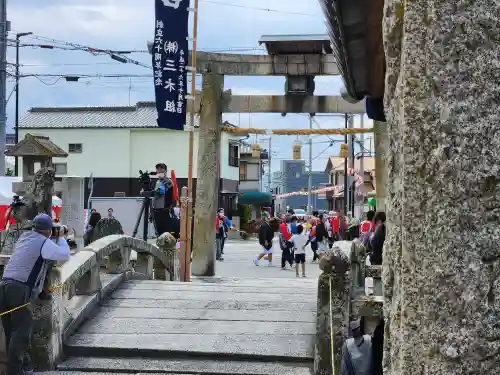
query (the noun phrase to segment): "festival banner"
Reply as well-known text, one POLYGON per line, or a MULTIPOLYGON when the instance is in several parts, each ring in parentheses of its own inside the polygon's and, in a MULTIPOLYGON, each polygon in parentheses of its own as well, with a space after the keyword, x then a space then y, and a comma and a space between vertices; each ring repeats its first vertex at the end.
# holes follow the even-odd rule
POLYGON ((157 122, 159 127, 175 130, 183 130, 186 123, 187 104, 186 99, 186 86, 187 82, 186 67, 188 60, 188 26, 189 14, 188 10, 189 0, 155 0, 155 35, 152 52, 152 60, 154 72, 154 78, 156 105, 158 116, 157 122))

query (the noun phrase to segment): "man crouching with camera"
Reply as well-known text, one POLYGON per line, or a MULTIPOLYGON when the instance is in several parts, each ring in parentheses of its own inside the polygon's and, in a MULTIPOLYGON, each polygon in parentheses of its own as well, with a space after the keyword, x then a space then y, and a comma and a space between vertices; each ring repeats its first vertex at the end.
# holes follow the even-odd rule
POLYGON ((174 208, 176 203, 174 199, 174 185, 172 180, 167 175, 167 166, 163 163, 159 163, 155 166, 156 170, 156 174, 158 178, 155 184, 153 199, 153 213, 158 233, 158 237, 165 232, 174 233, 177 238, 180 226, 179 221, 175 215, 174 208))
POLYGON ((38 214, 33 221, 33 230, 23 232, 15 245, 15 250, 6 267, 0 285, 0 312, 13 311, 1 316, 6 339, 7 361, 7 375, 20 375, 29 373, 31 369, 29 357, 27 351, 29 346, 33 319, 29 303, 37 299, 42 291, 46 277, 51 261, 65 261, 69 259, 70 255, 69 249, 60 247, 51 240, 53 229, 52 218, 46 214, 38 214))

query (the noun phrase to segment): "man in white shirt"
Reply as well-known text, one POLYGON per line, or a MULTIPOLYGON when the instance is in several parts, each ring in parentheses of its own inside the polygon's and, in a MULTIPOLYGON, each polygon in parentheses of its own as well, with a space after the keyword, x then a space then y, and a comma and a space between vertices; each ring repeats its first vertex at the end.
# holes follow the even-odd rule
POLYGON ((15 250, 6 267, 0 285, 0 313, 16 308, 18 309, 1 316, 2 324, 5 332, 7 353, 7 375, 22 375, 31 370, 30 360, 27 351, 30 339, 33 322, 31 311, 26 307, 29 303, 37 299, 42 291, 50 261, 64 261, 69 259, 70 255, 69 249, 63 249, 50 240, 53 225, 52 218, 46 214, 38 214, 33 221, 33 230, 24 232, 16 243, 15 250))

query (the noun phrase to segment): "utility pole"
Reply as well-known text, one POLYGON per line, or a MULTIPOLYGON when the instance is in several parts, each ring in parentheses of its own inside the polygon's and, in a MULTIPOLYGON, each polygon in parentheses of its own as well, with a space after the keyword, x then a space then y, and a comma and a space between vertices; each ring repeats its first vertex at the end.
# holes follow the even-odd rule
POLYGON ((268 183, 268 192, 271 192, 271 164, 272 158, 271 153, 272 155, 271 148, 272 142, 272 138, 270 135, 268 142, 268 183))
MULTIPOLYGON (((312 137, 313 136, 309 135, 309 161, 308 188, 307 213, 312 215, 312 198, 311 194, 312 188, 312 137)), ((313 127, 313 114, 309 114, 309 128, 312 129, 313 127)))
POLYGON ((9 24, 7 20, 7 0, 0 0, 0 176, 5 176, 5 158, 6 122, 6 71, 7 63, 6 59, 7 41, 7 34, 9 30, 9 24))
MULTIPOLYGON (((365 189, 364 183, 365 179, 364 160, 364 155, 365 151, 364 144, 364 135, 362 132, 360 135, 360 141, 359 141, 361 152, 360 157, 359 168, 359 172, 361 175, 362 182, 360 188, 360 200, 361 206, 359 210, 359 219, 362 219, 364 215, 364 199, 365 189)), ((364 128, 364 116, 362 113, 360 116, 360 128, 364 128)))
MULTIPOLYGON (((347 214, 348 208, 348 199, 349 195, 348 180, 348 158, 346 157, 344 161, 344 214, 347 214)), ((348 126, 348 114, 345 114, 345 127, 347 130, 348 126)), ((344 136, 344 143, 348 145, 348 136, 346 133, 344 136)))
MULTIPOLYGON (((15 80, 16 78, 15 85, 15 94, 16 92, 15 99, 15 144, 19 143, 19 92, 20 70, 20 59, 19 55, 20 45, 20 38, 24 36, 32 35, 32 32, 27 32, 23 33, 16 33, 16 61, 15 80)), ((15 158, 14 175, 17 176, 19 175, 19 160, 17 156, 15 158)))
MULTIPOLYGON (((349 152, 348 163, 348 167, 351 172, 354 172, 354 167, 355 163, 354 156, 355 152, 354 151, 354 134, 350 134, 348 137, 348 148, 349 152)), ((349 202, 348 207, 350 212, 354 213, 354 208, 355 186, 355 182, 353 178, 349 178, 349 202)), ((348 122, 348 127, 353 129, 354 125, 354 116, 350 114, 348 122)))

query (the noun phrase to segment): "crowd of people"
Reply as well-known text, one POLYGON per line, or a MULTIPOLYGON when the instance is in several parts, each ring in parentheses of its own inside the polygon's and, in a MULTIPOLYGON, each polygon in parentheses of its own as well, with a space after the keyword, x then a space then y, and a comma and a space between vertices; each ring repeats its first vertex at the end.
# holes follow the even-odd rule
POLYGON ((317 211, 313 212, 312 217, 300 223, 292 209, 280 219, 264 215, 259 230, 259 240, 262 250, 253 261, 255 265, 259 267, 261 260, 267 260, 269 266, 273 265, 273 244, 275 232, 279 233, 279 245, 282 252, 281 263, 281 269, 286 270, 288 266, 295 269, 297 277, 306 277, 305 269, 307 249, 311 250, 313 263, 317 261, 331 249, 336 241, 359 239, 368 250, 370 263, 374 265, 381 264, 383 244, 385 240, 385 226, 386 216, 384 212, 367 211, 365 220, 360 223, 350 212, 346 217, 342 211, 325 214, 321 214, 317 211))

